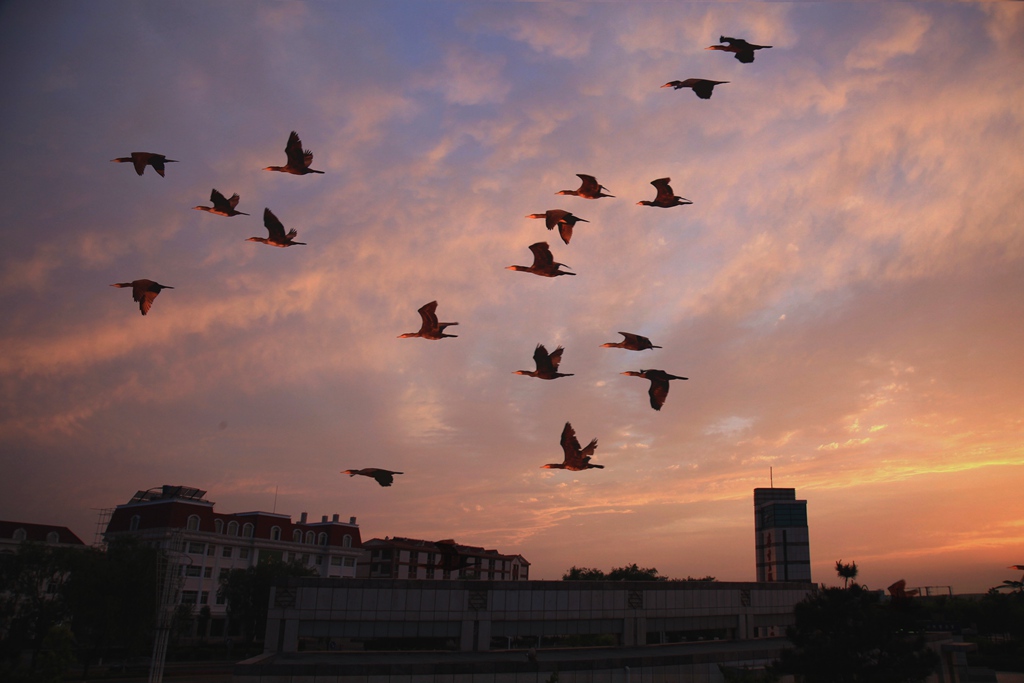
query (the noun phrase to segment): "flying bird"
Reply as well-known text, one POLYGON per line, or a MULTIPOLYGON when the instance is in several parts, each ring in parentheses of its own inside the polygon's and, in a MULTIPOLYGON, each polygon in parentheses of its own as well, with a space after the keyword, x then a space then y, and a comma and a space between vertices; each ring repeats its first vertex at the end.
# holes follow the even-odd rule
POLYGON ((111 162, 126 163, 133 163, 136 172, 139 176, 143 175, 146 165, 152 166, 161 177, 165 177, 165 163, 177 163, 177 160, 167 159, 164 155, 160 154, 145 152, 132 152, 129 157, 123 157, 112 159, 111 162))
POLYGON ((304 150, 300 139, 296 131, 291 131, 285 150, 287 157, 287 162, 285 166, 270 166, 263 169, 269 171, 276 171, 288 173, 296 175, 303 175, 313 173, 323 174, 325 172, 309 168, 313 159, 313 153, 309 150, 304 150))
POLYGON ((431 301, 418 309, 422 322, 420 330, 417 332, 404 333, 397 338, 407 338, 418 337, 433 340, 438 340, 447 337, 457 337, 457 335, 445 334, 444 329, 449 326, 458 325, 458 322, 439 322, 436 315, 437 301, 431 301))
POLYGON ((560 364, 564 349, 560 346, 549 354, 544 345, 538 344, 535 349, 533 356, 536 368, 533 372, 524 370, 516 371, 513 374, 529 376, 547 380, 554 379, 561 377, 573 376, 573 373, 561 373, 557 371, 560 364))
POLYGON ((506 269, 523 272, 527 272, 546 277, 555 277, 563 275, 575 275, 575 273, 558 270, 562 267, 570 268, 565 264, 554 262, 553 257, 547 242, 539 242, 534 244, 530 245, 529 249, 534 253, 534 260, 532 265, 528 267, 519 265, 514 265, 506 267, 506 269))
POLYGON ((621 348, 636 351, 641 351, 647 349, 663 348, 660 346, 653 345, 647 337, 627 332, 620 331, 619 334, 625 338, 622 341, 614 343, 606 343, 601 345, 601 348, 621 348))
POLYGON ((286 235, 283 225, 277 217, 267 208, 265 208, 264 215, 264 224, 269 233, 269 238, 255 237, 250 237, 246 241, 260 242, 272 246, 285 248, 294 245, 304 245, 307 243, 297 242, 293 240, 297 235, 297 231, 291 228, 286 235))
POLYGON ((727 81, 718 81, 696 78, 689 78, 683 81, 675 80, 665 84, 661 88, 670 87, 677 90, 683 88, 692 88, 698 97, 702 99, 709 99, 712 95, 713 87, 719 84, 730 83, 727 81))
POLYGON ((566 422, 561 436, 560 443, 563 450, 563 463, 544 464, 541 468, 547 469, 564 469, 574 471, 580 471, 592 468, 603 468, 604 466, 589 463, 597 445, 597 438, 592 439, 586 448, 582 448, 570 423, 566 422))
POLYGON ((578 222, 589 222, 588 220, 580 218, 567 211, 559 209, 554 209, 541 213, 528 214, 526 218, 539 219, 544 219, 547 229, 552 230, 557 224, 559 231, 559 235, 565 244, 569 244, 571 239, 574 226, 578 222))
POLYGON ((690 204, 694 203, 687 199, 675 195, 669 184, 670 178, 665 177, 651 181, 651 183, 657 190, 656 198, 652 201, 645 200, 636 203, 641 205, 665 208, 690 204))
POLYGON ((711 50, 718 50, 734 53, 736 59, 742 63, 750 63, 755 60, 754 50, 771 48, 773 46, 761 45, 755 45, 747 42, 746 40, 724 36, 720 36, 720 43, 727 43, 727 45, 716 45, 710 46, 704 49, 711 50))
POLYGON ((607 188, 599 184, 594 176, 583 174, 576 174, 582 181, 579 189, 575 190, 563 190, 555 193, 558 195, 570 195, 588 199, 595 199, 603 197, 615 197, 612 195, 603 193, 602 190, 607 190, 607 188))
POLYGON ((229 217, 237 215, 249 215, 249 214, 235 210, 235 208, 239 202, 239 196, 236 192, 229 200, 225 196, 216 189, 212 189, 210 200, 213 204, 213 207, 201 206, 195 206, 194 209, 208 212, 217 215, 229 217))
POLYGON ((365 468, 357 470, 352 469, 341 471, 342 474, 347 474, 351 477, 356 475, 360 475, 370 477, 376 480, 379 485, 383 487, 387 487, 391 486, 394 480, 394 475, 403 474, 403 472, 394 471, 378 468, 365 468))
POLYGON ((150 309, 156 297, 162 289, 170 289, 174 287, 162 285, 154 281, 147 279, 140 279, 129 282, 116 283, 109 286, 121 288, 131 288, 134 301, 138 302, 141 314, 146 315, 150 309))
POLYGON ((651 369, 651 370, 630 371, 619 373, 625 375, 644 378, 651 382, 649 392, 651 407, 655 410, 660 410, 664 404, 669 390, 669 384, 670 380, 686 380, 689 378, 672 375, 662 370, 651 369))

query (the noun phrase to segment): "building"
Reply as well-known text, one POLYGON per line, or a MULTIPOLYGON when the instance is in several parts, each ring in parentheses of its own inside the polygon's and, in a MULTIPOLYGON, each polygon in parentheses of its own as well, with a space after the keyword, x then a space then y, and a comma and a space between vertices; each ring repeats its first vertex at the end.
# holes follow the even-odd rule
POLYGON ((760 582, 784 581, 811 582, 809 540, 806 500, 797 500, 794 488, 758 488, 754 490, 756 550, 756 580, 760 582))
POLYGON ((414 579, 436 580, 465 579, 496 580, 528 580, 530 563, 520 555, 506 555, 494 550, 460 544, 451 539, 432 541, 395 537, 382 539, 372 539, 363 543, 363 548, 369 552, 369 563, 363 566, 358 575, 362 578, 414 579))
POLYGON ((178 585, 174 603, 195 605, 198 610, 207 605, 210 609, 209 632, 198 635, 218 637, 225 635, 226 604, 217 594, 221 577, 235 569, 244 569, 272 559, 300 563, 314 569, 325 579, 354 578, 363 553, 359 530, 355 516, 342 523, 336 513, 329 521, 326 515, 318 522, 309 522, 305 511, 295 523, 289 515, 266 512, 221 513, 214 509, 214 503, 205 499, 206 492, 193 487, 165 485, 157 488, 137 492, 127 503, 117 506, 110 516, 104 536, 107 543, 130 535, 163 549, 177 565, 178 585))
POLYGON ((746 583, 678 581, 623 582, 599 581, 431 581, 357 579, 338 583, 314 578, 286 579, 272 589, 264 655, 236 664, 233 677, 237 683, 268 681, 315 683, 379 680, 423 681, 454 680, 483 683, 550 680, 555 671, 563 683, 632 680, 722 680, 719 666, 765 666, 788 644, 781 638, 763 638, 761 634, 784 631, 794 621, 793 606, 816 589, 811 583, 746 583))
POLYGON ((15 553, 20 545, 25 542, 41 543, 49 546, 62 547, 85 548, 84 542, 66 526, 59 526, 0 520, 0 553, 15 553))

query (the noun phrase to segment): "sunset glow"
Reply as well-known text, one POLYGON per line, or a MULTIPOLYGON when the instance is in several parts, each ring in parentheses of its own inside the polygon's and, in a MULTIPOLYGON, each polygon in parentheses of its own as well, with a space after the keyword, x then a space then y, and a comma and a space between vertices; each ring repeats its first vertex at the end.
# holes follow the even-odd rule
POLYGON ((447 538, 525 556, 533 579, 556 579, 571 566, 648 566, 667 576, 754 579, 753 489, 773 482, 807 500, 813 579, 835 585, 835 560, 856 561, 865 585, 952 586, 955 592, 981 592, 1011 577, 1024 556, 1024 9, 1022 3, 723 3, 450 1, 165 3, 109 0, 99 3, 14 1, 1 5, 3 221, 10 236, 0 257, 0 463, 0 519, 65 525, 91 542, 98 510, 126 502, 136 490, 171 484, 200 487, 222 511, 357 516, 363 537, 447 538), (584 444, 596 436, 595 470, 542 470, 562 458, 559 436, 568 421, 584 444), (537 277, 505 268, 530 262, 529 246, 542 241, 575 277, 537 277), (323 174, 271 173, 293 129, 323 174), (564 350, 556 381, 521 376, 538 344, 564 350), (432 300, 454 339, 396 338, 421 324, 417 310, 432 300), (265 235, 264 208, 307 246, 274 250, 245 239, 265 235), (647 381, 619 374, 642 369, 678 374, 660 411, 651 410, 647 381), (168 285, 143 318, 128 290, 108 286, 142 278, 168 285), (569 244, 530 216, 552 208, 581 216, 569 244), (109 160, 143 150, 173 158, 163 177, 109 160), (766 46, 747 65, 711 47, 724 34, 766 46), (709 100, 661 85, 693 76, 723 82, 709 100), (215 189, 240 196, 235 217, 196 211, 215 189), (691 204, 652 208, 652 181, 664 178, 691 204), (555 193, 580 186, 577 174, 593 175, 612 197, 589 199, 555 193), (369 466, 403 472, 390 487, 340 472, 369 466), (621 330, 649 337, 656 349, 604 348, 621 330))

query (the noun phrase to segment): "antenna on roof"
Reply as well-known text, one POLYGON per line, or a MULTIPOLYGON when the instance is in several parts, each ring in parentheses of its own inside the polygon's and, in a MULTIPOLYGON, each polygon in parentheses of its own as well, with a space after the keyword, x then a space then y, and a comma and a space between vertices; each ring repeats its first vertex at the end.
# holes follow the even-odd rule
POLYGON ((275 485, 275 496, 274 500, 273 511, 272 512, 276 514, 276 506, 278 494, 278 485, 275 485))
POLYGON ((774 488, 773 483, 773 472, 771 466, 770 469, 770 487, 773 488, 774 488))

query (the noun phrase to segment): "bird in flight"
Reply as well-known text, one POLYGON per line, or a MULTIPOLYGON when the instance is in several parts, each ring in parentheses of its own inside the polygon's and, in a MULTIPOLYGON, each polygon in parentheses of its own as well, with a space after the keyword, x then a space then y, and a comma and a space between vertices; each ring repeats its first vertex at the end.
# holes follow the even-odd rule
POLYGON ((229 200, 225 196, 216 189, 212 189, 210 200, 213 204, 213 207, 201 206, 195 206, 194 209, 208 212, 217 215, 229 217, 237 215, 249 215, 249 214, 235 210, 235 208, 239 202, 239 196, 236 192, 229 200))
POLYGON ((651 407, 655 410, 660 410, 664 404, 669 390, 669 384, 670 380, 686 380, 689 378, 672 375, 662 370, 651 369, 651 370, 630 371, 619 373, 625 375, 644 378, 651 382, 649 392, 651 407))
POLYGON ((141 314, 146 315, 150 309, 156 297, 162 289, 170 289, 174 287, 162 285, 154 281, 147 279, 140 279, 129 282, 116 283, 109 286, 120 288, 131 288, 134 301, 138 302, 141 314))
POLYGON ((570 423, 566 422, 560 439, 560 443, 563 450, 563 462, 546 464, 540 468, 547 469, 564 469, 574 471, 580 471, 593 468, 601 468, 605 466, 589 463, 597 447, 597 438, 592 439, 586 448, 582 448, 570 423))
POLYGON ((712 95, 713 87, 719 84, 730 83, 727 81, 718 81, 696 78, 689 78, 682 81, 677 80, 671 81, 660 87, 671 87, 677 90, 683 88, 692 88, 699 98, 704 99, 709 99, 712 95))
POLYGON ((265 238, 259 237, 250 237, 246 241, 260 242, 272 246, 284 248, 294 245, 304 245, 307 243, 297 242, 293 240, 297 235, 297 231, 291 228, 286 235, 282 222, 267 208, 265 208, 264 215, 264 224, 268 231, 269 237, 265 238))
POLYGON ((532 265, 528 267, 519 265, 514 265, 506 267, 506 269, 522 272, 527 272, 546 277, 555 277, 563 275, 575 275, 575 273, 558 270, 562 267, 570 268, 565 264, 554 262, 553 257, 547 242, 539 242, 534 244, 530 245, 529 249, 534 253, 534 260, 532 265))
POLYGON ((435 300, 424 305, 418 309, 422 322, 420 330, 416 332, 404 333, 397 338, 407 338, 418 337, 433 340, 437 340, 448 337, 457 337, 457 335, 445 334, 444 329, 449 326, 458 325, 458 322, 439 322, 436 315, 437 301, 435 300))
POLYGON ((675 195, 669 184, 670 178, 665 177, 651 181, 651 183, 657 190, 656 198, 652 201, 644 200, 636 203, 640 205, 667 208, 694 203, 687 199, 675 195))
POLYGON ((636 351, 641 351, 647 349, 663 348, 660 346, 653 345, 648 338, 640 335, 621 331, 618 333, 624 337, 622 341, 614 343, 606 343, 601 345, 601 348, 621 348, 636 351))
POLYGON ((594 176, 583 174, 576 174, 582 181, 579 189, 575 190, 563 190, 555 193, 558 195, 570 195, 588 199, 595 199, 603 197, 615 197, 612 195, 603 193, 602 190, 607 190, 607 188, 599 184, 594 176))
POLYGON ((375 479, 380 486, 385 487, 391 486, 394 480, 394 475, 404 474, 402 472, 394 471, 378 468, 365 468, 357 470, 348 469, 340 472, 344 474, 348 474, 351 477, 357 475, 366 476, 375 479))
POLYGON ((557 224, 559 231, 559 235, 565 244, 569 244, 571 239, 574 226, 578 222, 589 222, 588 220, 577 217, 570 212, 559 209, 554 209, 541 213, 528 214, 526 218, 539 219, 544 219, 547 229, 552 230, 557 224))
POLYGON ((146 165, 152 166, 161 177, 165 177, 165 163, 177 163, 177 160, 167 159, 164 155, 160 154, 145 152, 132 152, 129 157, 123 157, 112 159, 111 162, 126 163, 133 163, 136 172, 139 176, 143 175, 146 165))
POLYGON ((285 150, 287 157, 287 162, 285 166, 270 166, 263 169, 269 171, 276 171, 288 173, 296 175, 303 175, 313 173, 323 174, 325 172, 309 168, 313 159, 313 153, 309 150, 304 150, 300 139, 296 131, 291 131, 285 150))
POLYGON ((547 380, 554 379, 561 377, 573 376, 573 373, 561 373, 557 371, 560 364, 564 349, 560 346, 549 354, 544 345, 538 344, 535 349, 533 356, 535 362, 536 370, 532 371, 528 371, 524 370, 516 371, 512 374, 529 376, 547 380))
POLYGON ((728 43, 725 45, 716 45, 710 46, 704 49, 711 50, 718 50, 734 53, 735 58, 742 63, 750 63, 755 60, 754 50, 767 49, 773 47, 766 45, 755 45, 747 42, 746 40, 724 36, 720 36, 720 43, 728 43))

